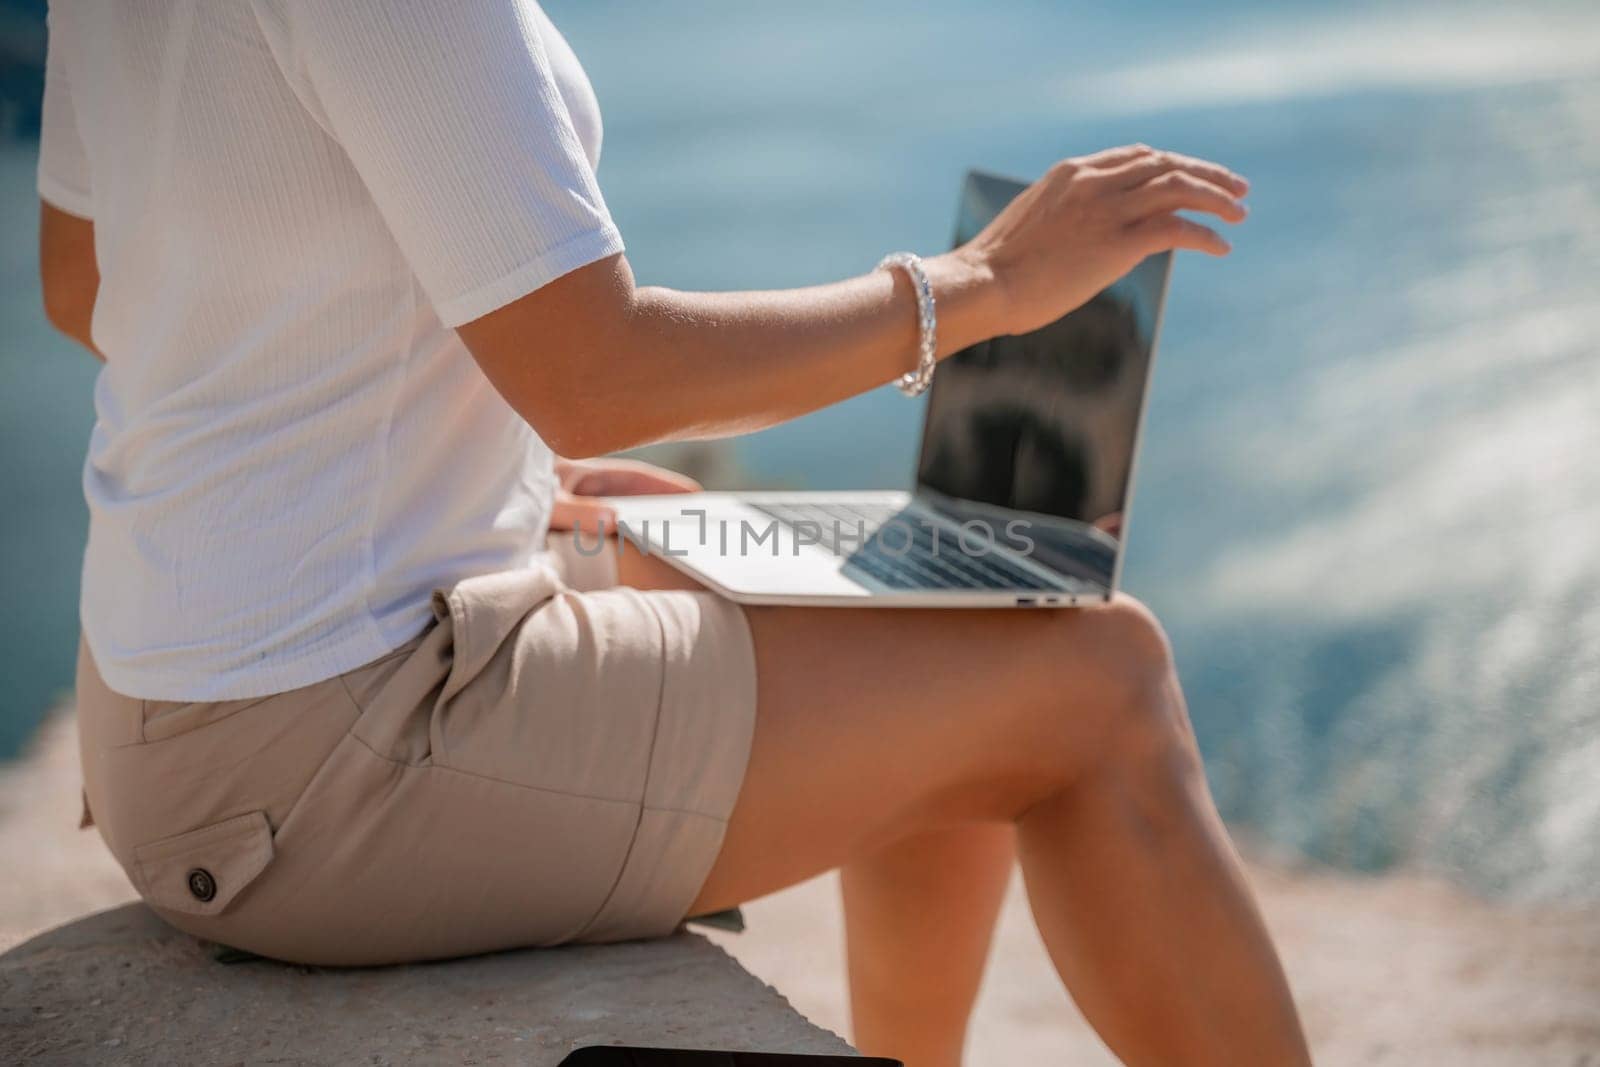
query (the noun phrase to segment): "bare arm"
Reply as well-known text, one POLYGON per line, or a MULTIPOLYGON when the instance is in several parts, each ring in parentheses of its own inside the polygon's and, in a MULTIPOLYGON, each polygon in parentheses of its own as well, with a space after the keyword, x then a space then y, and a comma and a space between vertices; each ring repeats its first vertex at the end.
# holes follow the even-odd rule
POLYGON ((93 222, 60 210, 41 200, 39 254, 44 310, 48 319, 57 330, 80 343, 98 358, 105 360, 91 340, 91 321, 100 281, 95 255, 93 222))
MULTIPOLYGON (((917 335, 913 295, 903 273, 881 272, 827 285, 784 291, 699 293, 636 287, 626 258, 618 255, 565 276, 509 306, 464 326, 460 332, 495 386, 559 453, 580 458, 661 440, 728 435, 759 429, 887 382, 914 364, 917 335)), ((953 256, 926 263, 938 291, 942 346, 979 339, 993 314, 976 267, 953 256)))
MULTIPOLYGON (((687 293, 636 285, 625 257, 617 256, 581 268, 459 329, 463 339, 495 387, 558 453, 585 457, 660 440, 737 434, 773 425, 883 384, 913 367, 916 347, 914 295, 902 272, 878 272, 838 283, 794 290, 742 293, 687 293)), ((1058 164, 966 247, 925 261, 938 302, 940 359, 986 337, 1035 329, 1081 304, 1148 254, 1179 247, 1223 255, 1229 247, 1216 233, 1174 213, 1188 209, 1239 222, 1246 183, 1221 166, 1132 146, 1058 164)))

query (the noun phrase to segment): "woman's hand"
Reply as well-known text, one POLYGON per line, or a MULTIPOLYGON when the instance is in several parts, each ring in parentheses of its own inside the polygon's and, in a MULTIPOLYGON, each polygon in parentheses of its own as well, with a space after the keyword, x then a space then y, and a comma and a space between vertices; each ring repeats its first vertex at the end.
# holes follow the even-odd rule
POLYGON ((1218 164, 1134 145, 1063 161, 1022 193, 973 240, 952 254, 989 273, 1000 296, 1001 332, 1022 333, 1044 326, 1082 304, 1149 255, 1172 249, 1192 249, 1221 257, 1231 248, 1215 230, 1177 214, 1182 210, 1207 214, 1235 224, 1248 214, 1241 202, 1249 183, 1218 164))
POLYGON ((558 457, 554 463, 558 482, 549 527, 555 531, 573 530, 580 527, 610 531, 614 524, 614 510, 599 497, 695 492, 701 488, 698 483, 684 475, 639 461, 609 458, 581 461, 574 461, 558 457))

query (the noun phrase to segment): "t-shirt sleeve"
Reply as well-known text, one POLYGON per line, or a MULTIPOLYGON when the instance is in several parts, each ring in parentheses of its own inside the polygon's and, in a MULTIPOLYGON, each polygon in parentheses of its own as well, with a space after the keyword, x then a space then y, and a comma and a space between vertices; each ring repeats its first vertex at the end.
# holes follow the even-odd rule
POLYGON ((526 0, 345 0, 327 4, 286 0, 277 12, 285 37, 286 72, 308 106, 342 147, 367 187, 440 319, 450 327, 478 318, 573 270, 624 250, 552 75, 534 10, 526 0))
POLYGON ((79 134, 63 59, 63 51, 51 14, 52 27, 47 48, 44 92, 41 117, 40 152, 37 174, 37 189, 41 198, 61 210, 80 217, 93 219, 90 173, 87 157, 79 134))

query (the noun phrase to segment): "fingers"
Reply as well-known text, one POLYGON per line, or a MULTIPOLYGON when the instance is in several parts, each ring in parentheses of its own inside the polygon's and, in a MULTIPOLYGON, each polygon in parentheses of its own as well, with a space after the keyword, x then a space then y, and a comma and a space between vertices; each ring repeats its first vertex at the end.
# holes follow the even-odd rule
POLYGON ((573 493, 580 496, 623 496, 692 492, 700 490, 699 484, 688 476, 642 463, 623 460, 608 460, 584 472, 567 487, 573 493))
POLYGON ((1171 170, 1121 195, 1121 210, 1126 221, 1137 221, 1150 216, 1183 210, 1196 211, 1215 215, 1229 222, 1240 222, 1247 216, 1247 209, 1227 190, 1210 181, 1181 170, 1171 170))
POLYGON ((1231 245, 1219 234, 1209 227, 1176 214, 1163 214, 1146 218, 1132 225, 1128 232, 1146 255, 1177 249, 1193 250, 1216 256, 1223 256, 1231 252, 1231 245))
POLYGON ((609 530, 614 523, 615 510, 604 501, 590 497, 577 497, 563 493, 558 495, 553 504, 549 525, 552 531, 566 531, 581 528, 587 530, 609 530))
POLYGON ((1119 188, 1129 189, 1141 186, 1172 171, 1191 175, 1226 190, 1236 198, 1245 195, 1249 189, 1249 182, 1227 168, 1209 161, 1167 152, 1149 151, 1120 160, 1118 164, 1101 168, 1107 170, 1104 179, 1119 188))
POLYGON ((1157 154, 1148 146, 1140 143, 1103 150, 1073 161, 1082 166, 1103 170, 1121 166, 1135 160, 1157 154))

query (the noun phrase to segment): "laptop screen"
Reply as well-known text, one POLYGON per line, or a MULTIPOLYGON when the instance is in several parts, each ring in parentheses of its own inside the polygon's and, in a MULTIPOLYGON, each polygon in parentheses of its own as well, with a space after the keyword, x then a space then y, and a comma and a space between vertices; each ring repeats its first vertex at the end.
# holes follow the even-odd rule
MULTIPOLYGON (((960 352, 940 365, 929 395, 918 470, 919 498, 976 535, 1021 552, 1052 569, 1110 590, 1116 580, 1138 435, 1172 255, 1162 254, 1148 258, 1102 293, 1056 322, 1028 334, 996 338, 960 352)), ((1026 186, 1016 181, 973 172, 965 182, 955 238, 957 245, 970 239, 1026 186)))

